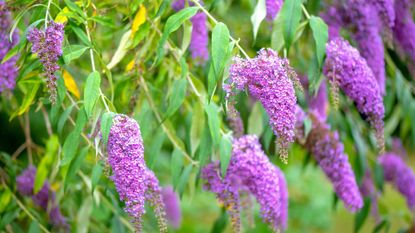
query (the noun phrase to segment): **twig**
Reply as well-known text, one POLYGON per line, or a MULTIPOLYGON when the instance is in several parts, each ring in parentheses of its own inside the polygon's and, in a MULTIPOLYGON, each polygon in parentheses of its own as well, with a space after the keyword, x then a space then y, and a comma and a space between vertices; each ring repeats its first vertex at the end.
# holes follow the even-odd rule
POLYGON ((45 19, 45 31, 47 29, 48 17, 50 8, 51 0, 48 0, 47 9, 46 8, 45 19))
POLYGON ((48 114, 45 109, 43 105, 41 108, 43 115, 45 123, 46 128, 49 136, 51 136, 53 133, 50 121, 48 114))
POLYGON ((303 12, 307 19, 310 19, 310 16, 307 10, 303 4, 301 4, 301 7, 303 12))

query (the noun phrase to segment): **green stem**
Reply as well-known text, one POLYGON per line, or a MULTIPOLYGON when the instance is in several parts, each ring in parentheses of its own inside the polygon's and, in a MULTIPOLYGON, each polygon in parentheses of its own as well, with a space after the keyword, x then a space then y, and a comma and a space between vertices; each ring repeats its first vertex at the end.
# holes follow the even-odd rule
POLYGON ((51 0, 48 0, 47 9, 46 8, 45 19, 45 29, 46 31, 47 27, 49 12, 50 8, 51 0))
POLYGON ((301 7, 303 12, 307 19, 310 19, 310 15, 307 10, 303 4, 301 4, 301 7))

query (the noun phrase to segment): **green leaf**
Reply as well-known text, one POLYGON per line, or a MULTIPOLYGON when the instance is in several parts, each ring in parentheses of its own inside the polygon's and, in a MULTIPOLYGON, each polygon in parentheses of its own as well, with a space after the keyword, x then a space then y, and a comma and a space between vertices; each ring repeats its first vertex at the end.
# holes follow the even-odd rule
POLYGON ((177 148, 173 151, 171 159, 171 167, 172 183, 174 188, 178 187, 180 175, 183 168, 183 156, 182 152, 178 149, 177 148))
POLYGON ((265 0, 258 0, 254 12, 251 17, 251 21, 253 26, 253 30, 254 42, 256 39, 257 33, 259 29, 261 22, 265 19, 266 15, 266 7, 265 0))
POLYGON ((97 162, 93 168, 91 178, 92 193, 93 192, 95 188, 99 181, 102 174, 103 168, 99 161, 97 162))
POLYGON ((12 197, 12 193, 10 189, 6 188, 8 189, 2 190, 2 193, 0 195, 0 213, 3 213, 4 211, 8 206, 10 202, 12 197))
POLYGON ((31 233, 39 233, 41 232, 39 224, 35 221, 32 221, 30 225, 29 230, 28 232, 31 233))
POLYGON ((316 54, 318 62, 319 67, 322 67, 323 60, 325 55, 326 48, 326 44, 328 40, 328 27, 324 21, 319 17, 311 16, 310 19, 310 26, 312 30, 314 39, 315 40, 316 50, 316 54))
POLYGON ((72 11, 76 12, 80 17, 84 18, 84 14, 81 8, 75 3, 70 0, 65 0, 65 3, 68 8, 72 11))
POLYGON ((92 196, 87 196, 84 200, 78 212, 76 220, 76 225, 77 227, 76 232, 81 233, 87 233, 88 231, 89 224, 90 220, 90 216, 92 212, 93 208, 93 203, 92 196))
POLYGON ((312 128, 312 122, 310 118, 308 117, 304 119, 304 137, 307 138, 312 128))
POLYGON ((113 121, 114 113, 110 112, 106 112, 102 115, 101 120, 101 132, 104 145, 106 146, 108 141, 108 138, 113 121))
POLYGON ((200 102, 196 102, 193 108, 192 122, 190 132, 190 141, 192 154, 193 156, 200 143, 200 139, 202 135, 205 124, 205 116, 203 108, 203 106, 200 102))
POLYGON ((218 114, 218 107, 212 102, 208 104, 205 104, 205 110, 207 114, 209 128, 213 144, 214 148, 215 147, 219 144, 220 138, 220 122, 218 114))
POLYGON ((40 191, 43 186, 51 168, 53 162, 57 156, 57 154, 59 147, 59 141, 57 136, 56 135, 52 135, 47 142, 46 147, 46 152, 41 161, 37 169, 34 185, 34 193, 36 193, 40 191))
POLYGON ((72 29, 76 35, 83 43, 89 47, 91 47, 91 43, 88 38, 86 34, 81 28, 74 26, 72 26, 72 29))
POLYGON ((371 199, 369 198, 365 198, 364 203, 364 205, 362 209, 356 214, 355 219, 355 224, 354 231, 355 233, 359 232, 359 231, 363 225, 369 213, 371 203, 371 199))
POLYGON ((212 152, 212 142, 209 130, 205 122, 203 129, 203 132, 201 138, 200 145, 198 151, 198 158, 201 167, 207 163, 212 152))
POLYGON ((186 185, 190 174, 192 170, 192 165, 190 164, 186 166, 181 176, 178 184, 177 187, 178 192, 181 197, 183 195, 184 189, 186 185))
POLYGON ((89 148, 88 146, 83 148, 82 149, 76 158, 71 162, 64 178, 64 188, 66 189, 69 183, 73 178, 84 162, 84 160, 88 152, 89 148))
POLYGON ((178 79, 180 80, 175 80, 172 85, 173 88, 171 90, 173 91, 169 97, 169 103, 168 107, 166 111, 165 118, 166 119, 172 116, 180 107, 183 103, 185 98, 187 87, 187 80, 185 79, 178 79))
POLYGON ((280 13, 279 13, 274 20, 272 28, 271 41, 271 48, 277 51, 279 51, 283 48, 284 44, 284 32, 283 34, 284 24, 283 19, 280 13))
POLYGON ((81 136, 82 131, 87 121, 86 115, 85 114, 85 110, 84 112, 82 107, 78 112, 78 114, 77 119, 75 124, 75 128, 67 137, 63 145, 63 157, 61 161, 60 160, 60 165, 63 166, 71 162, 73 158, 74 158, 78 148, 81 136))
POLYGON ((374 167, 373 174, 374 172, 374 178, 375 184, 378 190, 384 191, 383 190, 384 178, 384 174, 382 166, 377 163, 376 163, 374 167))
POLYGON ((127 30, 123 35, 120 41, 117 49, 112 58, 110 62, 107 66, 108 69, 111 70, 113 68, 123 59, 127 52, 129 48, 132 44, 131 37, 131 30, 127 30))
POLYGON ((226 176, 226 172, 230 162, 231 157, 232 145, 231 140, 229 136, 224 136, 221 141, 220 144, 220 164, 222 177, 224 177, 226 176))
POLYGON ((281 14, 283 25, 283 34, 284 38, 285 46, 288 50, 293 40, 298 26, 301 18, 301 0, 285 0, 279 14, 281 14))
POLYGON ((215 74, 215 80, 218 81, 220 76, 223 72, 224 67, 226 63, 227 53, 229 45, 229 35, 230 37, 229 31, 226 25, 222 23, 218 23, 213 29, 212 34, 212 48, 211 53, 213 66, 215 74))
POLYGON ((100 74, 97 71, 91 72, 87 78, 84 90, 84 99, 85 111, 87 115, 88 119, 90 117, 92 113, 97 100, 98 100, 100 93, 100 85, 101 81, 100 74))
POLYGON ((387 219, 383 219, 379 224, 376 224, 378 225, 374 228, 373 233, 378 233, 384 228, 388 226, 388 221, 387 219))
POLYGON ((39 88, 40 84, 38 81, 30 81, 32 82, 27 82, 27 84, 31 84, 32 86, 32 88, 28 90, 25 94, 24 98, 17 114, 17 115, 21 115, 29 110, 30 105, 31 106, 39 88))
POLYGON ((67 64, 68 64, 73 60, 77 59, 82 56, 84 52, 89 48, 83 45, 71 45, 66 47, 63 50, 63 55, 62 55, 66 65, 67 64))
POLYGON ((260 137, 263 132, 264 126, 262 119, 262 107, 260 103, 258 102, 256 102, 253 107, 250 115, 248 119, 248 134, 254 134, 260 137))
POLYGON ((63 128, 66 122, 70 115, 70 113, 71 113, 74 106, 75 105, 72 105, 66 109, 65 110, 61 115, 61 117, 59 119, 57 127, 57 131, 60 136, 62 133, 63 128))
POLYGON ((164 46, 170 34, 177 30, 185 21, 189 19, 197 13, 198 9, 197 7, 188 7, 174 14, 167 19, 165 27, 157 48, 157 55, 155 63, 158 64, 161 60, 161 59, 164 55, 164 46))
POLYGON ((150 146, 145 152, 149 161, 149 165, 150 169, 152 169, 156 163, 157 159, 160 154, 161 149, 165 140, 166 136, 165 132, 163 131, 161 127, 159 127, 156 131, 155 135, 150 135, 152 136, 151 139, 152 142, 150 146))

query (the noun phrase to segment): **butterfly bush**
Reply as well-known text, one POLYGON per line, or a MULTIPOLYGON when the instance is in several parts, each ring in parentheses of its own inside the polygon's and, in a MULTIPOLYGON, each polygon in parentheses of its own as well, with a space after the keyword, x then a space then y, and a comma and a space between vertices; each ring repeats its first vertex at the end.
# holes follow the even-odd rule
POLYGON ((320 85, 318 90, 315 96, 310 96, 308 101, 309 105, 309 109, 314 111, 314 112, 318 114, 321 119, 326 120, 327 116, 328 108, 329 106, 327 92, 327 87, 325 82, 323 81, 320 85))
POLYGON ((389 42, 392 40, 392 31, 394 27, 395 23, 395 18, 396 18, 395 14, 394 5, 394 0, 369 0, 368 2, 373 6, 377 13, 383 26, 382 26, 386 40, 389 42))
POLYGON ((293 81, 300 87, 299 81, 293 69, 291 68, 287 59, 280 58, 275 50, 269 49, 263 49, 258 52, 257 58, 249 59, 243 59, 240 57, 233 57, 233 63, 230 68, 230 75, 229 79, 230 91, 235 88, 239 90, 248 89, 250 94, 261 102, 270 118, 269 122, 275 134, 278 138, 278 144, 281 159, 286 163, 288 159, 288 147, 290 143, 294 141, 295 107, 296 103, 296 99, 293 81))
POLYGON ((147 168, 144 159, 144 148, 139 125, 136 121, 124 115, 119 114, 114 116, 112 125, 108 139, 107 149, 108 155, 108 161, 112 169, 113 173, 111 178, 114 182, 121 201, 125 201, 125 211, 132 217, 138 231, 142 232, 142 218, 145 211, 145 201, 148 201, 155 210, 155 213, 159 223, 160 232, 166 232, 165 209, 162 195, 158 180, 152 171, 147 168))
POLYGON ((62 45, 64 37, 64 25, 50 21, 47 28, 43 31, 36 28, 32 28, 28 33, 27 39, 32 43, 32 53, 37 54, 43 66, 43 70, 45 74, 46 78, 47 86, 49 90, 50 94, 50 99, 52 103, 56 103, 57 93, 57 83, 56 85, 57 77, 54 73, 60 69, 60 68, 57 62, 59 58, 62 54, 62 45))
POLYGON ((382 98, 376 81, 371 70, 368 66, 364 58, 361 57, 358 51, 354 48, 346 41, 340 38, 336 38, 329 42, 326 49, 327 56, 323 70, 324 73, 327 78, 340 87, 347 96, 354 101, 360 113, 363 114, 374 129, 378 142, 381 154, 384 149, 384 139, 383 130, 384 124, 383 120, 384 114, 384 108, 382 98))
POLYGON ((340 36, 340 31, 342 27, 344 24, 343 20, 341 16, 341 9, 335 6, 328 6, 325 11, 322 12, 321 15, 328 27, 329 40, 331 40, 335 38, 340 36))
POLYGON ((171 186, 167 186, 167 187, 162 188, 162 192, 163 202, 165 206, 166 212, 166 217, 170 224, 172 226, 176 229, 180 227, 181 221, 181 216, 180 201, 178 195, 176 194, 171 186))
POLYGON ((401 157, 393 153, 386 153, 378 158, 378 162, 382 167, 385 181, 392 183, 402 195, 406 198, 407 204, 410 209, 415 209, 415 174, 411 169, 404 161, 401 157))
POLYGON ((352 212, 355 212, 363 207, 363 201, 357 184, 355 179, 355 175, 348 160, 348 156, 344 153, 344 147, 340 140, 337 132, 331 132, 329 126, 312 111, 308 115, 299 107, 296 108, 297 118, 296 126, 298 127, 297 133, 298 141, 310 152, 311 152, 321 168, 331 182, 337 195, 344 203, 347 209, 352 212), (303 122, 307 116, 311 119, 312 127, 307 136, 304 135, 304 127, 303 122))
POLYGON ((203 168, 201 176, 206 182, 204 188, 209 191, 215 193, 219 201, 224 204, 230 216, 233 226, 235 232, 240 232, 240 219, 241 197, 241 193, 247 193, 253 196, 261 206, 260 211, 264 222, 268 223, 274 232, 285 230, 288 211, 288 191, 283 173, 275 166, 271 163, 263 151, 257 137, 253 135, 246 135, 240 138, 234 139, 231 159, 225 176, 221 179, 219 163, 215 162, 209 164, 203 168))
POLYGON ((415 24, 410 9, 412 5, 410 0, 395 0, 395 4, 394 6, 395 10, 395 14, 398 16, 395 21, 395 25, 393 29, 393 34, 394 40, 400 50, 401 53, 404 54, 410 58, 412 62, 415 62, 415 24))
POLYGON ((69 226, 66 221, 65 217, 61 214, 59 205, 56 201, 55 193, 51 189, 49 183, 46 181, 38 192, 34 194, 34 185, 36 174, 36 169, 34 166, 30 166, 22 172, 16 179, 17 189, 19 193, 23 196, 27 196, 32 198, 33 202, 38 206, 44 210, 48 212, 49 220, 52 225, 56 227, 64 229, 69 232, 69 226))
POLYGON ((12 22, 11 14, 7 9, 6 4, 2 1, 0 1, 0 45, 1 43, 0 50, 0 93, 6 90, 13 90, 15 86, 16 82, 16 78, 18 74, 18 70, 16 66, 16 62, 19 56, 14 56, 7 60, 6 62, 2 63, 1 62, 5 56, 12 48, 12 47, 16 45, 19 39, 18 33, 15 30, 12 35, 12 41, 9 40, 9 30, 11 26, 12 22))
POLYGON ((265 1, 266 7, 266 17, 267 21, 272 22, 275 18, 281 8, 283 1, 281 0, 267 0, 265 1))
MULTIPOLYGON (((192 26, 192 31, 190 45, 189 45, 192 56, 192 58, 196 60, 196 62, 200 64, 204 64, 209 58, 208 44, 209 36, 208 38, 207 18, 206 14, 202 12, 199 12, 191 18, 192 26)), ((185 7, 185 0, 177 0, 172 3, 172 7, 175 11, 179 11, 185 7)), ((190 5, 194 5, 193 2, 188 1, 190 5)), ((199 2, 203 4, 200 0, 199 2)))

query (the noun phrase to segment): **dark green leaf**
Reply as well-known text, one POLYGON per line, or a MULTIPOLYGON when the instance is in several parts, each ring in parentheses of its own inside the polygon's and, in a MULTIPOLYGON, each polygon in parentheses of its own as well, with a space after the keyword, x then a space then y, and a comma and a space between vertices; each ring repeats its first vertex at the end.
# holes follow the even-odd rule
POLYGON ((90 147, 84 147, 76 157, 70 164, 65 177, 64 180, 64 184, 65 190, 71 180, 76 174, 84 162, 84 160, 88 152, 89 148, 90 147))
POLYGON ((190 164, 188 165, 187 165, 183 171, 183 172, 180 178, 179 182, 177 186, 177 190, 180 196, 182 196, 183 193, 186 185, 188 181, 189 176, 192 170, 192 165, 190 164))
POLYGON ((285 46, 288 50, 290 47, 295 35, 298 26, 301 18, 301 0, 285 0, 279 14, 281 14, 283 25, 283 31, 285 46))
POLYGON ((91 73, 90 74, 87 78, 84 90, 84 99, 85 111, 87 115, 87 117, 90 117, 93 111, 95 105, 100 95, 100 85, 101 81, 100 74, 95 71, 91 73))
POLYGON ((106 112, 102 115, 101 120, 101 129, 102 139, 105 146, 106 146, 108 139, 108 138, 113 121, 114 113, 110 112, 106 112))
POLYGON ((61 115, 61 117, 59 119, 57 129, 58 134, 61 135, 62 133, 63 128, 72 111, 74 105, 71 106, 66 109, 65 110, 61 115))
POLYGON ((314 39, 315 40, 316 50, 316 54, 318 62, 319 67, 322 67, 322 63, 325 55, 326 45, 328 38, 328 27, 323 20, 319 17, 311 16, 310 19, 310 26, 312 30, 314 39))
POLYGON ((87 121, 86 115, 85 114, 85 110, 84 112, 82 107, 78 112, 78 113, 77 119, 75 125, 75 129, 69 134, 64 143, 63 148, 63 157, 60 163, 61 166, 65 165, 71 162, 73 158, 74 158, 77 151, 81 136, 82 131, 87 121))
POLYGON ((373 170, 374 174, 374 178, 375 184, 377 188, 377 189, 383 191, 384 177, 383 169, 382 166, 377 163, 376 163, 373 170))
POLYGON ((363 225, 369 213, 371 203, 371 199, 369 198, 365 198, 364 203, 364 205, 362 209, 356 214, 355 219, 355 224, 354 231, 355 233, 359 232, 359 231, 363 225))

